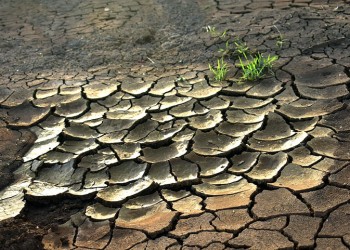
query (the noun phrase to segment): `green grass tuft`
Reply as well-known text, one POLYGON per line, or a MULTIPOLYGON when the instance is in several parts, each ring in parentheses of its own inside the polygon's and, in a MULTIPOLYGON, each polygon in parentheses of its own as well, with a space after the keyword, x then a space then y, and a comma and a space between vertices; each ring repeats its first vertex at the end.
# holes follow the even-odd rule
POLYGON ((223 58, 217 60, 217 64, 216 68, 212 67, 209 63, 209 69, 214 75, 214 79, 217 81, 221 81, 225 80, 227 74, 229 70, 228 65, 224 62, 223 58))
POLYGON ((278 56, 274 56, 268 55, 268 57, 264 57, 261 53, 257 53, 254 57, 252 55, 250 60, 245 55, 246 63, 243 62, 241 57, 239 57, 240 64, 238 65, 242 68, 243 74, 242 72, 241 80, 246 81, 254 81, 260 79, 264 76, 267 71, 272 72, 272 68, 275 61, 278 60, 278 56))

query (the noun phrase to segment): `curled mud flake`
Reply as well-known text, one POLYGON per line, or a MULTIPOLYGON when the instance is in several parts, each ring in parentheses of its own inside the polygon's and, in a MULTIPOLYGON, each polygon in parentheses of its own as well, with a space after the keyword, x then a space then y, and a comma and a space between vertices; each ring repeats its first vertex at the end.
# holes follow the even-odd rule
POLYGON ((202 109, 195 109, 196 107, 197 101, 193 99, 187 102, 176 106, 171 108, 169 112, 169 114, 175 117, 180 118, 189 117, 191 116, 204 114, 208 112, 209 112, 209 110, 203 107, 202 109))
POLYGON ((262 107, 272 102, 273 100, 273 98, 269 98, 265 100, 255 99, 256 98, 240 97, 222 96, 221 96, 223 99, 231 101, 232 103, 230 107, 233 108, 238 109, 242 109, 242 110, 246 109, 257 108, 262 107))
POLYGON ((221 122, 220 124, 215 130, 221 134, 230 136, 235 137, 239 137, 243 136, 248 135, 253 132, 254 132, 260 128, 263 124, 262 122, 250 124, 248 123, 235 123, 233 124, 229 122, 221 122))
POLYGON ((142 150, 143 154, 140 158, 145 161, 150 163, 154 163, 166 161, 175 158, 179 157, 183 155, 187 152, 188 142, 189 141, 185 141, 183 142, 175 142, 167 146, 157 148, 153 148, 147 147, 142 150))
POLYGON ((121 89, 123 91, 130 94, 135 95, 139 95, 145 93, 151 88, 154 83, 155 82, 149 81, 144 81, 139 78, 127 78, 122 80, 121 89))
POLYGON ((315 128, 316 124, 318 123, 319 119, 318 117, 315 117, 310 119, 298 121, 292 122, 290 123, 295 130, 298 131, 303 131, 307 132, 315 128))
POLYGON ((255 198, 255 203, 252 209, 253 214, 260 218, 272 216, 284 215, 295 214, 310 214, 309 210, 305 204, 299 200, 291 192, 283 188, 275 190, 265 190, 258 194, 255 198))
POLYGON ((110 108, 108 112, 107 111, 106 116, 108 119, 117 120, 139 120, 143 118, 147 115, 145 111, 143 109, 127 110, 113 110, 113 108, 110 108))
POLYGON ((112 146, 111 146, 113 150, 121 160, 126 160, 135 159, 140 156, 140 154, 141 148, 139 143, 126 143, 122 144, 112 144, 112 146))
POLYGON ((131 104, 130 111, 134 111, 143 110, 143 111, 150 110, 159 110, 159 101, 162 99, 160 98, 148 95, 144 95, 141 97, 136 99, 131 99, 131 104))
POLYGON ((68 153, 72 153, 78 155, 82 154, 95 149, 99 146, 95 141, 94 139, 85 139, 87 140, 77 141, 72 141, 74 140, 68 141, 64 141, 64 143, 57 148, 68 153))
POLYGON ((247 146, 252 149, 265 152, 277 152, 287 150, 296 146, 300 144, 308 135, 306 132, 296 132, 293 136, 277 140, 257 140, 253 138, 248 139, 248 144, 247 146))
POLYGON ((269 112, 267 118, 267 122, 265 127, 263 130, 255 132, 253 136, 254 139, 259 140, 268 141, 272 141, 286 138, 295 135, 295 132, 291 130, 291 129, 284 119, 279 115, 275 113, 269 112))
POLYGON ((305 86, 301 86, 297 85, 297 88, 301 96, 308 98, 320 100, 329 100, 343 97, 348 95, 350 93, 349 92, 345 84, 342 85, 332 86, 320 88, 316 88, 305 86))
POLYGON ((23 158, 23 161, 26 162, 35 159, 40 156, 54 149, 60 144, 57 140, 57 138, 53 138, 45 141, 39 142, 34 144, 31 148, 25 155, 23 158))
POLYGON ((53 126, 50 128, 46 128, 44 129, 38 126, 34 126, 30 128, 30 131, 34 133, 35 134, 37 138, 35 142, 37 142, 35 143, 41 142, 58 137, 58 136, 63 130, 65 126, 63 122, 61 124, 57 124, 53 126))
POLYGON ((126 208, 131 209, 139 209, 149 207, 154 205, 163 201, 161 197, 159 196, 158 192, 155 192, 148 195, 140 196, 129 200, 125 203, 122 205, 126 208))
POLYGON ((183 129, 187 124, 187 122, 183 120, 176 120, 175 122, 171 121, 158 126, 156 130, 150 132, 142 142, 145 143, 155 143, 159 142, 164 141, 171 138, 177 133, 183 129))
POLYGON ((188 161, 183 160, 179 158, 175 158, 170 160, 171 170, 172 172, 175 176, 178 182, 182 182, 195 180, 198 178, 199 170, 197 165, 188 161))
POLYGON ((103 169, 112 164, 114 164, 118 162, 118 160, 112 150, 108 148, 98 150, 96 154, 88 155, 83 157, 79 163, 77 167, 89 169, 93 172, 99 171, 103 169))
POLYGON ((197 129, 204 130, 213 128, 219 124, 222 120, 222 115, 220 111, 218 110, 212 110, 210 111, 204 115, 197 116, 191 117, 189 119, 189 124, 192 128, 197 129))
POLYGON ((347 107, 347 108, 325 116, 323 116, 320 122, 320 124, 331 128, 338 132, 347 131, 349 130, 350 116, 350 108, 347 107))
POLYGON ((122 202, 131 197, 133 197, 138 194, 146 190, 151 189, 154 183, 153 181, 147 178, 143 179, 141 179, 133 183, 129 184, 125 186, 117 185, 110 186, 104 189, 100 190, 97 194, 97 198, 101 199, 103 202, 113 204, 118 204, 122 202))
POLYGON ((260 98, 264 98, 271 97, 275 95, 280 92, 283 88, 282 87, 282 82, 279 81, 275 78, 269 78, 263 80, 253 87, 246 92, 247 96, 257 97, 260 98))
POLYGON ((134 209, 130 209, 123 206, 120 210, 118 217, 116 221, 116 226, 124 228, 127 228, 143 230, 152 235, 156 235, 163 232, 168 230, 176 216, 177 212, 172 211, 168 209, 165 202, 161 202, 155 204, 151 206, 134 209))
POLYGON ((38 107, 44 108, 53 107, 57 106, 57 104, 64 104, 73 102, 78 100, 82 98, 80 94, 79 92, 79 94, 71 95, 64 95, 66 96, 60 95, 55 95, 42 99, 35 99, 32 101, 35 106, 38 107))
POLYGON ((186 141, 190 141, 193 137, 195 133, 196 132, 190 129, 186 128, 185 129, 177 133, 172 139, 173 141, 177 142, 186 141))
POLYGON ((25 202, 23 193, 18 193, 18 194, 8 198, 4 199, 0 199, 0 221, 7 220, 5 219, 13 218, 20 214, 22 210, 25 206, 25 202))
POLYGON ((221 230, 225 231, 227 230, 235 232, 237 232, 241 229, 245 228, 247 224, 254 220, 250 217, 250 216, 247 209, 228 209, 226 210, 222 210, 215 212, 215 213, 217 217, 213 221, 212 223, 216 229, 221 231, 221 230))
POLYGON ((265 116, 272 112, 276 112, 275 111, 277 107, 277 106, 271 103, 270 103, 266 105, 261 107, 255 108, 249 108, 244 110, 246 113, 255 115, 259 116, 261 115, 265 115, 265 116))
POLYGON ((4 87, 6 86, 1 86, 0 89, 0 103, 2 103, 10 96, 14 93, 14 91, 9 89, 10 88, 4 87))
POLYGON ((240 146, 242 141, 243 137, 234 138, 229 136, 224 135, 220 135, 214 132, 215 131, 206 132, 202 132, 199 130, 197 130, 196 134, 193 139, 194 143, 192 148, 195 153, 202 155, 218 155, 226 153, 240 146))
POLYGON ((229 86, 223 88, 223 92, 226 92, 230 94, 232 93, 235 94, 243 94, 245 93, 255 85, 253 82, 248 82, 243 84, 239 84, 234 82, 229 86))
POLYGON ((116 208, 106 207, 99 203, 95 203, 95 204, 88 206, 85 211, 85 215, 95 220, 106 220, 114 218, 116 214, 119 210, 119 208, 116 208))
POLYGON ((163 189, 161 190, 162 198, 163 196, 165 200, 171 202, 177 201, 183 198, 190 196, 191 194, 190 192, 183 190, 175 191, 168 189, 163 189))
POLYGON ((328 66, 316 69, 317 70, 306 71, 302 73, 295 75, 295 82, 297 86, 306 86, 315 88, 319 88, 344 84, 350 81, 350 79, 344 71, 344 67, 336 64, 328 66))
POLYGON ((159 123, 155 121, 151 120, 147 120, 147 121, 138 125, 128 133, 124 140, 126 142, 142 142, 140 143, 144 142, 145 138, 153 131, 156 130, 159 125, 159 123))
POLYGON ((67 127, 63 130, 64 135, 69 136, 74 138, 83 139, 87 139, 96 138, 102 135, 100 134, 95 130, 86 125, 80 124, 71 124, 71 126, 67 127))
POLYGON ((191 195, 189 196, 174 202, 172 202, 172 208, 177 211, 181 213, 184 216, 199 214, 203 212, 201 203, 203 200, 203 199, 199 197, 194 195, 191 195))
POLYGON ((319 186, 323 184, 323 179, 326 173, 321 171, 309 168, 305 168, 295 164, 288 164, 281 172, 281 174, 276 181, 268 185, 279 187, 283 187, 291 189, 298 192, 312 189, 319 186))
POLYGON ((307 143, 313 150, 315 153, 329 157, 342 160, 350 160, 350 152, 348 149, 350 146, 350 142, 343 142, 339 141, 336 139, 328 137, 318 137, 313 139, 307 143))
POLYGON ((94 120, 103 118, 103 117, 107 110, 106 108, 97 103, 91 103, 90 105, 90 109, 85 113, 77 118, 71 119, 69 120, 75 123, 82 123, 89 122, 94 120))
POLYGON ((83 88, 87 98, 92 100, 101 99, 107 97, 117 90, 118 86, 118 85, 113 83, 109 84, 103 83, 91 83, 89 84, 84 86, 83 88))
POLYGON ((205 184, 206 183, 214 185, 223 185, 233 183, 238 181, 242 179, 244 177, 226 173, 221 173, 217 175, 212 177, 206 178, 202 178, 202 180, 205 184))
POLYGON ((162 186, 167 185, 178 183, 177 182, 175 178, 172 174, 171 172, 171 168, 169 162, 165 161, 163 162, 159 162, 151 164, 151 166, 148 172, 148 175, 146 175, 156 183, 162 186))
POLYGON ((214 110, 223 110, 229 107, 230 103, 228 100, 225 100, 219 97, 215 97, 217 96, 213 97, 209 100, 206 100, 200 101, 200 104, 207 108, 207 109, 214 110))
POLYGON ((159 103, 160 103, 160 110, 163 110, 168 109, 172 107, 174 107, 187 102, 191 100, 193 98, 189 97, 177 96, 173 95, 175 96, 167 96, 162 99, 159 103))
MULTIPOLYGON (((6 99, 1 103, 3 106, 10 107, 14 107, 19 106, 23 104, 23 101, 27 102, 33 100, 33 95, 32 91, 28 91, 28 89, 17 88, 13 88, 16 90, 6 97, 6 99)), ((5 96, 7 95, 6 93, 5 96)), ((47 107, 46 105, 45 107, 47 107)))
POLYGON ((162 96, 166 93, 169 92, 176 87, 175 82, 176 77, 166 77, 157 81, 154 85, 149 92, 149 94, 160 96, 162 96))
POLYGON ((41 99, 45 98, 58 94, 58 89, 50 89, 42 90, 38 89, 35 93, 35 98, 37 99, 41 99))
POLYGON ((213 87, 207 84, 205 80, 202 80, 193 84, 191 89, 185 88, 179 88, 178 91, 179 94, 182 95, 198 99, 202 99, 210 97, 215 95, 223 88, 219 87, 213 87))
POLYGON ((50 110, 49 108, 42 108, 34 107, 30 102, 26 101, 21 104, 8 110, 7 112, 7 116, 3 118, 7 121, 10 126, 19 127, 28 127, 40 121, 46 117, 49 114, 50 110))
POLYGON ((312 155, 310 151, 310 150, 305 147, 298 147, 288 153, 292 158, 292 163, 302 166, 307 167, 305 166, 309 166, 315 163, 321 159, 322 157, 320 156, 312 155))
POLYGON ((344 104, 338 101, 333 99, 334 100, 326 100, 308 101, 308 105, 302 105, 305 103, 298 101, 300 100, 282 106, 278 111, 280 113, 292 119, 299 119, 312 118, 317 116, 321 116, 333 113, 334 112, 341 109, 344 105, 344 104))
POLYGON ((119 131, 107 133, 96 139, 99 141, 99 142, 107 144, 119 143, 123 142, 123 138, 128 134, 128 131, 126 130, 121 130, 123 131, 119 131))
POLYGON ((249 183, 244 179, 242 179, 231 183, 222 185, 217 185, 206 183, 199 184, 197 185, 193 185, 194 190, 199 193, 210 196, 214 196, 227 195, 245 192, 247 191, 251 191, 251 192, 255 191, 257 187, 253 184, 249 183))
POLYGON ((137 120, 131 119, 104 119, 102 123, 102 124, 97 127, 98 132, 105 134, 113 133, 114 132, 118 132, 129 129, 137 122, 137 120))
POLYGON ((290 83, 288 83, 284 88, 284 89, 281 93, 276 96, 275 97, 275 98, 278 102, 279 105, 283 105, 288 104, 295 101, 299 99, 298 95, 297 97, 290 83))
POLYGON ((233 173, 241 173, 249 171, 256 163, 260 154, 261 153, 255 152, 243 152, 242 154, 236 155, 231 158, 232 165, 228 170, 228 172, 233 173))
POLYGON ((209 157, 198 155, 192 152, 185 156, 186 159, 198 165, 200 169, 200 176, 211 176, 219 173, 224 171, 228 166, 229 162, 226 158, 222 157, 209 157))
POLYGON ((117 165, 115 165, 109 168, 109 172, 111 177, 109 181, 109 182, 113 184, 117 184, 128 183, 128 182, 140 179, 144 174, 146 170, 147 166, 147 164, 143 163, 144 164, 137 163, 133 161, 127 161, 117 165))
POLYGON ((266 182, 272 181, 273 178, 278 175, 279 171, 287 164, 287 160, 288 156, 286 153, 280 152, 272 155, 263 153, 261 154, 257 163, 253 168, 251 171, 246 174, 248 177, 258 181, 268 181, 266 182))
POLYGON ((45 198, 49 197, 53 197, 64 193, 68 191, 70 189, 67 187, 61 187, 54 185, 50 183, 34 181, 29 187, 25 189, 26 191, 26 195, 34 197, 45 197, 45 198))
POLYGON ((290 241, 281 233, 277 231, 265 230, 246 229, 241 232, 238 236, 229 241, 228 244, 235 247, 248 247, 251 249, 293 249, 294 243, 290 241))
POLYGON ((71 153, 69 153, 57 151, 53 150, 55 151, 51 151, 41 156, 40 159, 41 160, 45 163, 52 164, 59 163, 63 164, 68 162, 72 160, 77 157, 77 156, 71 153))
POLYGON ((79 86, 69 86, 64 85, 60 86, 59 90, 59 94, 62 95, 76 95, 81 93, 81 87, 79 86))
POLYGON ((260 115, 250 114, 242 110, 227 110, 226 113, 226 117, 228 122, 235 124, 236 123, 250 124, 251 123, 259 123, 263 121, 265 116, 264 114, 260 115))
POLYGON ((81 99, 67 103, 59 103, 56 108, 55 113, 60 116, 69 118, 78 116, 84 112, 88 109, 87 102, 87 101, 81 98, 81 99))
POLYGON ((84 184, 84 189, 95 189, 95 190, 103 188, 108 186, 107 185, 106 182, 109 181, 109 177, 108 173, 104 170, 96 172, 89 172, 85 175, 84 184))
POLYGON ((39 169, 37 174, 36 181, 53 184, 58 187, 63 187, 68 186, 82 182, 84 173, 88 170, 80 168, 75 169, 74 166, 75 162, 73 160, 69 162, 62 165, 58 164, 48 167, 46 167, 39 169))
POLYGON ((175 117, 171 115, 169 115, 167 111, 162 111, 164 112, 155 113, 151 113, 151 119, 160 123, 171 121, 175 119, 175 117))
POLYGON ((309 134, 314 137, 331 137, 336 133, 331 129, 326 127, 316 126, 315 127, 312 131, 309 131, 309 134))

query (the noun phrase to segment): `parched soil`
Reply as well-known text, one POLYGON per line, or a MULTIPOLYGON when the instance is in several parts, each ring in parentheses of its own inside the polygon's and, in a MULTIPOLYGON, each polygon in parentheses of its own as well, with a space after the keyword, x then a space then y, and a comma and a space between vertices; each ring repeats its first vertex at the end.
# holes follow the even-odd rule
POLYGON ((40 0, 31 1, 1 0, 0 8, 0 249, 223 249, 350 249, 350 132, 349 88, 350 84, 350 2, 346 0, 130 0, 72 0, 68 1, 40 0), (242 73, 233 40, 250 48, 250 54, 278 55, 272 71, 257 81, 242 83, 239 79, 242 73), (207 64, 215 65, 228 40, 230 46, 224 58, 230 69, 225 81, 216 81, 207 64), (216 28, 208 33, 208 26, 216 28))

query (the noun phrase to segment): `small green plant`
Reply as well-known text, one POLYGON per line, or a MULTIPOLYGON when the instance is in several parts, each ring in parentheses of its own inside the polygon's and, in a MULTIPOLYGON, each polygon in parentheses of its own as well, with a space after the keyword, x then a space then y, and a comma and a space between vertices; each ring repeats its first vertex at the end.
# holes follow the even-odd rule
POLYGON ((230 45, 229 41, 226 41, 225 46, 225 48, 221 48, 217 51, 220 53, 221 53, 222 57, 226 56, 230 54, 231 54, 232 50, 232 46, 230 45))
POLYGON ((217 32, 216 34, 216 28, 209 25, 207 26, 206 27, 206 32, 210 34, 212 37, 216 36, 217 32))
POLYGON ((215 68, 210 65, 212 64, 209 64, 209 69, 214 75, 214 79, 217 81, 221 81, 225 80, 227 74, 229 70, 228 65, 224 62, 223 58, 217 60, 217 66, 215 68))
POLYGON ((220 48, 218 52, 222 54, 223 57, 226 56, 233 54, 234 52, 238 55, 241 56, 246 57, 249 52, 249 47, 244 43, 236 39, 236 40, 232 42, 232 44, 231 45, 228 39, 225 44, 225 48, 220 48))
POLYGON ((234 42, 235 47, 235 51, 237 54, 246 58, 247 56, 248 51, 249 53, 249 47, 246 45, 247 44, 242 42, 237 39, 234 42))
POLYGON ((284 37, 279 30, 275 24, 274 26, 276 30, 277 30, 278 34, 276 42, 276 46, 280 49, 282 48, 284 44, 287 40, 284 37))
POLYGON ((221 37, 219 38, 223 39, 225 38, 227 34, 227 30, 225 30, 221 33, 216 31, 216 28, 212 26, 208 25, 207 27, 206 25, 206 32, 210 34, 211 37, 221 37))
POLYGON ((239 65, 242 69, 243 73, 241 77, 241 80, 246 81, 253 81, 259 79, 260 79, 265 75, 266 71, 268 71, 272 72, 272 68, 273 64, 278 58, 278 56, 274 56, 268 55, 268 57, 264 57, 261 53, 257 53, 254 57, 252 55, 250 60, 248 60, 247 56, 245 56, 246 62, 244 63, 241 58, 240 56, 239 59, 240 63, 239 65))

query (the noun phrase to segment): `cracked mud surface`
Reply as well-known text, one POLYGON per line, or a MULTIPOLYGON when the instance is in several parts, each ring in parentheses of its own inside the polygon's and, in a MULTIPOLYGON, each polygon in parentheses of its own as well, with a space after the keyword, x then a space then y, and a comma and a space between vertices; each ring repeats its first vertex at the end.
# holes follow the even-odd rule
POLYGON ((0 169, 0 249, 219 249, 350 249, 350 243, 350 106, 349 96, 350 78, 350 1, 302 0, 231 1, 221 0, 130 1, 112 0, 36 1, 26 4, 18 0, 3 0, 0 4, 0 169), (259 51, 279 55, 274 74, 257 82, 235 83, 239 72, 232 67, 227 81, 216 82, 208 69, 208 62, 214 63, 225 42, 204 32, 207 25, 215 26, 220 31, 227 30, 230 36, 239 37, 251 47, 259 51), (277 27, 286 40, 281 48, 276 47, 277 27))

